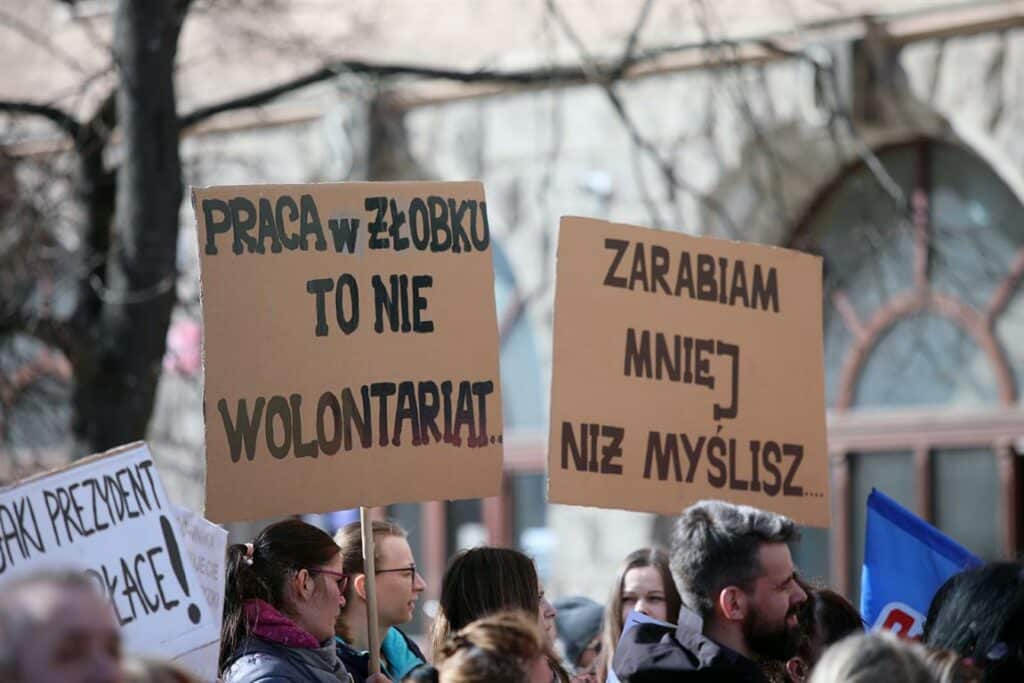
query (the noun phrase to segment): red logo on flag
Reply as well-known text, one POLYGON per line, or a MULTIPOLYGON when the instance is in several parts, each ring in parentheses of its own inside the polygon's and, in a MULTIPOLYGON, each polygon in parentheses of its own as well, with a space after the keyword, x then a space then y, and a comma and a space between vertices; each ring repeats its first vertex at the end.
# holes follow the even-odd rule
POLYGON ((903 603, 894 602, 886 605, 882 610, 873 627, 876 630, 888 630, 903 638, 920 641, 923 631, 925 616, 911 607, 903 603))

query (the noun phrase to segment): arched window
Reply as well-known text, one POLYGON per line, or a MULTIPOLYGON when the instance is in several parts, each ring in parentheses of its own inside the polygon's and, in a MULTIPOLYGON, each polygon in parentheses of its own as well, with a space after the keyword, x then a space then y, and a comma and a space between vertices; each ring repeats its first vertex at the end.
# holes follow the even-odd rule
POLYGON ((985 558, 1014 556, 1020 548, 1020 479, 1015 447, 1024 434, 1024 418, 1019 403, 1024 377, 1024 293, 1019 285, 1024 271, 1024 208, 1012 190, 973 152, 946 142, 919 140, 878 150, 874 157, 846 169, 818 199, 796 232, 793 246, 823 255, 825 268, 824 304, 826 399, 830 413, 830 449, 833 460, 833 516, 830 569, 814 559, 825 556, 825 534, 810 532, 807 547, 798 551, 817 574, 831 574, 834 583, 856 595, 862 559, 865 499, 872 486, 884 490, 985 558))

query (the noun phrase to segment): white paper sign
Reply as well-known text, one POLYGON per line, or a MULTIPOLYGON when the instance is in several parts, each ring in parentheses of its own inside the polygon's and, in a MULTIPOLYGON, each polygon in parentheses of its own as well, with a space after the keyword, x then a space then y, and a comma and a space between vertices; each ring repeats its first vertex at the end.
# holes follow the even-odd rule
MULTIPOLYGON (((226 552, 228 533, 225 529, 208 521, 198 514, 184 507, 174 506, 186 552, 192 564, 209 607, 214 623, 220 624, 222 620, 226 565, 226 552)), ((212 680, 216 678, 221 635, 218 630, 215 639, 201 648, 178 657, 175 661, 188 669, 202 680, 212 680)))
POLYGON ((122 629, 124 648, 129 653, 171 659, 209 644, 219 634, 219 619, 203 595, 202 585, 187 555, 176 516, 145 443, 136 443, 79 461, 75 465, 20 482, 0 490, 0 583, 31 575, 44 568, 84 570, 110 600, 122 629))

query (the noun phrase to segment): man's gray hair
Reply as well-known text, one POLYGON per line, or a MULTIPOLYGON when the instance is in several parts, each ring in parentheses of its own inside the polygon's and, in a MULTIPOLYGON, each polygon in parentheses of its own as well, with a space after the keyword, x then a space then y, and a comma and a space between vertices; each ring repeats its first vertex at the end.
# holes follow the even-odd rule
POLYGON ((685 604, 706 620, 712 616, 715 602, 720 591, 727 586, 736 586, 749 591, 752 584, 762 573, 759 556, 760 545, 764 543, 788 543, 798 539, 799 533, 795 523, 788 517, 756 508, 717 501, 701 501, 684 510, 677 521, 672 541, 671 568, 685 604))
POLYGON ((21 646, 25 638, 31 637, 36 624, 28 605, 34 591, 41 588, 46 589, 99 592, 97 584, 84 573, 70 570, 50 570, 37 573, 25 578, 12 580, 3 584, 0 588, 0 681, 18 681, 19 657, 21 646))

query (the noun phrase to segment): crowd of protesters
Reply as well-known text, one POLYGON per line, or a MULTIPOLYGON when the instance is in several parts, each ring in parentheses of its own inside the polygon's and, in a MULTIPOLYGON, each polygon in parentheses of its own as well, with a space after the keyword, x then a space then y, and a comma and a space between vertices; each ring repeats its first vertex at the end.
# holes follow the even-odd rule
MULTIPOLYGON (((400 629, 411 620, 426 583, 418 571, 405 531, 392 522, 373 522, 375 574, 365 572, 359 523, 341 528, 335 536, 295 518, 270 525, 250 542, 229 546, 218 671, 224 683, 386 683, 392 681, 575 683, 686 681, 733 681, 774 683, 887 681, 917 683, 1024 681, 1024 564, 993 563, 955 575, 934 596, 919 643, 885 633, 868 633, 857 610, 838 593, 802 580, 789 552, 798 531, 787 517, 748 507, 707 500, 687 508, 679 517, 670 551, 643 547, 624 558, 605 605, 581 596, 549 603, 531 558, 513 549, 483 547, 462 551, 452 559, 442 581, 438 610, 424 650, 400 629), (376 590, 380 673, 372 673, 367 599, 370 580, 376 590)), ((112 611, 84 574, 43 573, 5 585, 0 594, 0 681, 190 683, 190 675, 172 665, 122 657, 120 634, 112 611)))

